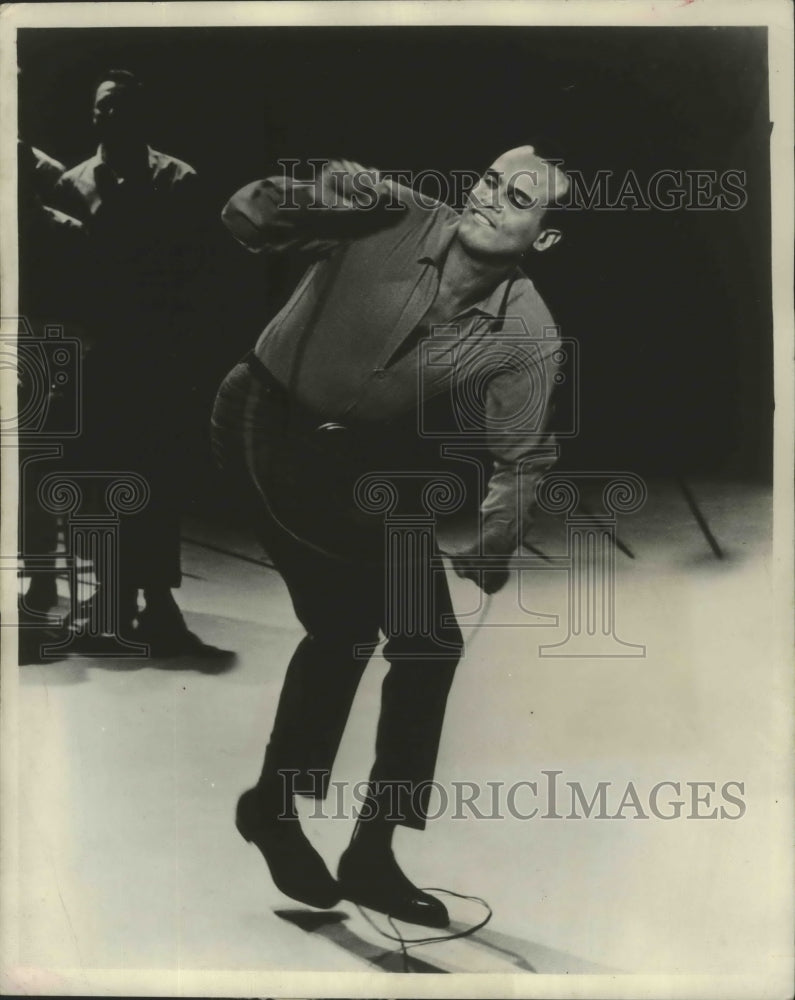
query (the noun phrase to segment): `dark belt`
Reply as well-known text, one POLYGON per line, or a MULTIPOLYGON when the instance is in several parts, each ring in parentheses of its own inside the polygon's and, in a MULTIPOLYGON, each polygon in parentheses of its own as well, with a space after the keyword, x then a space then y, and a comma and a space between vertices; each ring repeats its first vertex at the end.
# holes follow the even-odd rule
MULTIPOLYGON (((260 360, 251 350, 242 359, 252 374, 266 390, 266 398, 274 404, 287 436, 300 439, 314 447, 335 451, 339 449, 350 454, 358 453, 362 456, 386 458, 395 447, 402 451, 408 446, 410 451, 417 447, 416 415, 409 415, 401 420, 381 421, 374 423, 364 423, 352 421, 341 422, 331 419, 292 398, 287 389, 260 360)), ((402 461, 410 460, 407 455, 402 461)))
POLYGON ((242 359, 258 382, 265 388, 267 397, 276 407, 282 420, 285 432, 291 436, 300 438, 313 445, 318 445, 340 447, 344 442, 345 448, 368 446, 373 443, 377 432, 375 428, 365 428, 326 419, 321 414, 291 398, 287 389, 260 360, 251 350, 242 359))
POLYGON ((275 377, 266 366, 262 363, 253 350, 250 350, 242 359, 242 363, 246 364, 252 373, 263 385, 272 390, 283 393, 286 399, 287 392, 285 388, 275 377))

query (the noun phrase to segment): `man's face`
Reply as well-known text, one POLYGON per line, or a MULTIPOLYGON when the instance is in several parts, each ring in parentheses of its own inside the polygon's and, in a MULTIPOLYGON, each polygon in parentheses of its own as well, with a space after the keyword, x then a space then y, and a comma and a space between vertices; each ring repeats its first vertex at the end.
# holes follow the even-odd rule
POLYGON ((517 258, 530 249, 545 250, 560 238, 559 232, 546 227, 544 221, 545 207, 551 199, 564 193, 569 183, 561 172, 535 155, 533 147, 525 146, 508 152, 499 157, 483 175, 470 194, 458 228, 458 238, 467 250, 478 257, 517 258))
POLYGON ((126 84, 107 81, 100 84, 96 92, 93 106, 92 119, 94 127, 101 141, 112 141, 122 139, 140 139, 142 135, 142 119, 140 98, 133 87, 126 84))

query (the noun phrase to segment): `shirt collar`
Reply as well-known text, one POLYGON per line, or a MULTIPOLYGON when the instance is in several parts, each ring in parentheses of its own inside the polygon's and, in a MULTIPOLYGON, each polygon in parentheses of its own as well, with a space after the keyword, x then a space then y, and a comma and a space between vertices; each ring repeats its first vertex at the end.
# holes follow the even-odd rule
POLYGON ((460 217, 453 216, 440 226, 434 228, 428 238, 421 254, 417 259, 421 263, 432 263, 439 271, 441 267, 448 248, 458 228, 460 217))
MULTIPOLYGON (((440 271, 446 253, 456 233, 461 217, 457 216, 435 230, 427 242, 422 253, 417 259, 419 263, 431 263, 440 271)), ((468 307, 465 313, 476 311, 497 319, 503 316, 509 293, 510 286, 521 273, 517 269, 496 286, 493 290, 482 299, 468 307)))
MULTIPOLYGON (((115 177, 119 177, 108 162, 106 150, 102 142, 97 148, 97 152, 94 159, 95 163, 95 167, 100 166, 102 170, 110 172, 115 177)), ((150 174, 154 172, 156 165, 156 160, 155 151, 147 145, 146 148, 146 163, 147 169, 150 174)), ((143 156, 141 162, 143 164, 143 156)))

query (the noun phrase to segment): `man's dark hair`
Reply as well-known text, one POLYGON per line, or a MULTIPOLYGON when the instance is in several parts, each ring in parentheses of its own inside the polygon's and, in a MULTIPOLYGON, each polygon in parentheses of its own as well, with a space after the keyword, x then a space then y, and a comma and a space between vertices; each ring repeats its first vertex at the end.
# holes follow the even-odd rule
POLYGON ((92 99, 96 97, 97 91, 101 85, 106 82, 111 82, 128 87, 140 99, 143 95, 143 86, 140 80, 133 72, 123 69, 110 69, 98 76, 95 80, 92 92, 92 99))

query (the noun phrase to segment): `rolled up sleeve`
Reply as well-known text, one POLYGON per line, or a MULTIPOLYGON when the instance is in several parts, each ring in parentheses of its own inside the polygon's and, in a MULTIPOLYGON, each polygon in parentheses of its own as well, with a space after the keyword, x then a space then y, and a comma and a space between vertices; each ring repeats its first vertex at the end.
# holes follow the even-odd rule
POLYGON ((320 254, 332 250, 344 241, 364 236, 397 222, 405 209, 391 201, 388 209, 386 197, 364 207, 351 204, 330 191, 327 205, 318 201, 317 186, 312 182, 299 181, 288 177, 274 176, 248 184, 235 193, 222 210, 222 221, 236 239, 251 252, 269 251, 273 252, 292 251, 311 254, 320 254))

